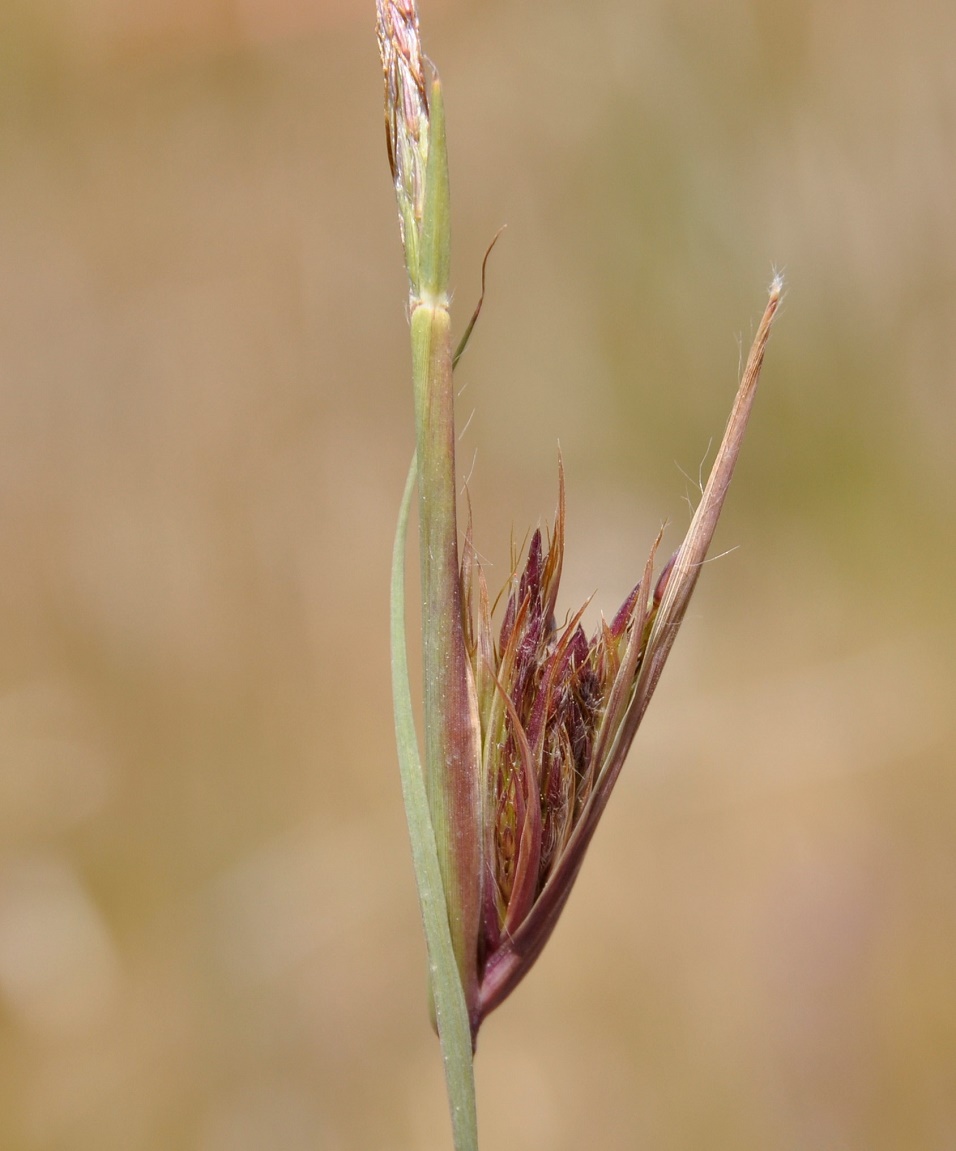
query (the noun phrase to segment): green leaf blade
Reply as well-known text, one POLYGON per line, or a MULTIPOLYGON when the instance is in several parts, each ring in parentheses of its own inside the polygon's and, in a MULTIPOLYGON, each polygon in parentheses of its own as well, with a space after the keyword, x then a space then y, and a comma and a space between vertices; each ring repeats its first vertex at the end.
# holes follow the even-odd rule
POLYGON ((391 580, 391 652, 394 714, 402 789, 427 948, 431 991, 442 1049, 456 1151, 478 1151, 476 1102, 475 1097, 471 1027, 449 926, 434 831, 431 820, 414 721, 407 657, 404 566, 409 512, 416 485, 417 461, 413 458, 401 505, 393 553, 391 580))

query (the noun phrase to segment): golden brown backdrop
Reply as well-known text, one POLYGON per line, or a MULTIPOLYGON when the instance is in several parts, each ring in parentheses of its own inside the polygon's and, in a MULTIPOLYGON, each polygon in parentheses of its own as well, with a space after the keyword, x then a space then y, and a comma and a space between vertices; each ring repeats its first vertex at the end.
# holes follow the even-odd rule
MULTIPOLYGON (((956 365, 956 12, 949 0, 831 4, 816 0, 537 0, 423 0, 424 41, 446 79, 451 153, 459 323, 472 309, 484 245, 503 222, 484 315, 461 371, 462 471, 470 473, 478 542, 495 578, 507 574, 509 538, 553 513, 559 438, 569 478, 567 607, 597 590, 592 620, 623 598, 663 517, 675 545, 775 265, 789 281, 753 424, 712 563, 564 919, 539 967, 482 1032, 477 1069, 483 1149, 956 1148, 956 660, 954 656, 956 365)), ((426 1151, 450 1146, 439 1056, 425 1016, 423 952, 392 741, 386 644, 387 574, 394 516, 412 439, 402 261, 386 164, 372 0, 166 0, 5 0, 0 9, 0 1146, 11 1151, 426 1151)))

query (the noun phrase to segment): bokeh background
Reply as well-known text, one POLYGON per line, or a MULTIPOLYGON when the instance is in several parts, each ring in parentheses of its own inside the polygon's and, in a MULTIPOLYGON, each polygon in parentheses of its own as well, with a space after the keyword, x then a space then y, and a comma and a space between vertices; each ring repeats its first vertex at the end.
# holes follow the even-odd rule
MULTIPOLYGON (((591 623, 623 599, 662 520, 675 547, 728 406, 774 267, 788 283, 754 418, 711 564, 563 921, 535 971, 483 1030, 476 1064, 483 1148, 956 1149, 956 661, 954 657, 956 357, 956 10, 948 0, 588 0, 422 0, 425 47, 442 68, 448 101, 459 327, 477 298, 481 254, 502 222, 484 313, 461 371, 462 472, 469 474, 478 542, 493 583, 507 575, 510 540, 553 515, 559 440, 569 477, 566 608, 596 591, 591 623)), ((387 576, 394 518, 412 440, 404 276, 386 164, 372 0, 5 0, 0 8, 0 1146, 11 1151, 425 1151, 451 1145, 438 1049, 425 1016, 423 950, 393 747, 387 657, 387 576)))

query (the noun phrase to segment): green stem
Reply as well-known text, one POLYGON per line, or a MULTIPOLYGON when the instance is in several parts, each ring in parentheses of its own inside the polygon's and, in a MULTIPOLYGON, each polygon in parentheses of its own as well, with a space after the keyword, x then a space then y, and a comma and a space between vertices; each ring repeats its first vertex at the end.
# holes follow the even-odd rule
POLYGON ((477 1001, 477 946, 479 875, 477 723, 463 637, 458 563, 450 325, 447 307, 420 303, 412 314, 413 361, 418 413, 418 466, 424 692, 424 748, 425 778, 448 906, 448 913, 465 999, 472 1007, 477 1001))
POLYGON ((411 300, 411 336, 417 443, 421 572, 424 697, 424 774, 456 958, 465 998, 473 1023, 477 1025, 478 983, 477 958, 481 879, 479 760, 480 735, 474 689, 464 640, 457 535, 453 361, 448 295, 450 235, 448 174, 441 89, 437 79, 431 89, 429 139, 419 263, 420 282, 411 300))
POLYGON ((404 569, 408 517, 417 475, 417 461, 413 458, 401 505, 393 553, 391 584, 391 649, 394 711, 402 788, 428 954, 431 991, 442 1048, 447 1089, 456 1151, 478 1151, 477 1122, 470 1020, 453 947, 437 849, 415 731, 407 660, 404 569))

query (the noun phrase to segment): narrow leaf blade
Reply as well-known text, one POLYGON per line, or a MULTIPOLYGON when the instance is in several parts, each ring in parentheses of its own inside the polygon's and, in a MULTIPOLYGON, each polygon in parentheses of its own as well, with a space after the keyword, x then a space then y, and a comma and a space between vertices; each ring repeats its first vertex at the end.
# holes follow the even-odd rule
POLYGON ((427 948, 431 989, 443 1055, 456 1151, 478 1151, 471 1027, 451 937, 434 831, 432 826, 414 722, 407 661, 404 566, 408 517, 417 477, 417 461, 413 458, 402 500, 393 553, 391 580, 391 649, 394 715, 402 789, 427 948))

